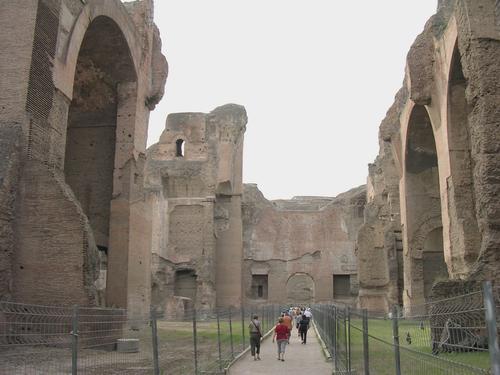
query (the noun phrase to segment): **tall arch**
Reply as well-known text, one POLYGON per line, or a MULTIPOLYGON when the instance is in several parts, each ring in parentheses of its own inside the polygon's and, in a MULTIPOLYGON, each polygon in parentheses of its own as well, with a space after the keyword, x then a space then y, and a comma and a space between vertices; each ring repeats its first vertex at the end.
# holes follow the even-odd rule
POLYGON ((413 305, 422 303, 429 295, 432 284, 446 271, 446 265, 444 261, 440 188, 439 181, 438 158, 432 124, 426 108, 420 105, 415 105, 410 116, 407 131, 405 158, 405 183, 407 250, 405 263, 406 283, 405 288, 409 295, 412 306, 413 305), (432 265, 429 261, 431 257, 435 261, 432 265), (436 279, 430 279, 431 275, 436 279))
POLYGON ((450 67, 448 87, 447 109, 448 113, 448 138, 450 165, 450 178, 448 182, 448 208, 450 219, 450 240, 453 271, 457 274, 465 274, 471 265, 476 261, 480 247, 480 237, 476 215, 472 173, 473 169, 473 161, 471 155, 471 146, 468 122, 469 108, 466 98, 466 91, 467 83, 463 73, 460 53, 457 45, 455 45, 450 67))
POLYGON ((124 274, 120 276, 124 290, 115 291, 117 298, 111 304, 126 307, 127 279, 128 268, 120 264, 111 264, 127 258, 127 247, 123 245, 122 238, 128 236, 122 230, 111 230, 111 222, 125 224, 129 221, 128 215, 112 208, 113 197, 123 188, 117 184, 121 178, 120 174, 125 151, 133 144, 137 98, 137 76, 130 50, 122 31, 115 21, 105 16, 98 16, 89 25, 82 42, 76 63, 72 97, 68 115, 64 164, 64 173, 66 182, 71 188, 89 221, 97 247, 100 251, 102 282, 100 286, 103 304, 107 285, 103 282, 111 276, 105 270, 111 268, 124 274), (113 256, 107 257, 112 252, 113 256))

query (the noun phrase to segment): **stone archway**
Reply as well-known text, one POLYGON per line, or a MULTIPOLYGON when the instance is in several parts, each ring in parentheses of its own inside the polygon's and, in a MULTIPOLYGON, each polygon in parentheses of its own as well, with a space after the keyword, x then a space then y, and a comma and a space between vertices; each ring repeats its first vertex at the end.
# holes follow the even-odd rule
MULTIPOLYGON (((110 18, 100 15, 90 23, 82 42, 76 65, 72 99, 69 109, 66 142, 64 169, 65 180, 72 190, 90 223, 95 241, 100 254, 101 272, 99 287, 101 294, 100 303, 104 303, 104 291, 106 287, 106 271, 108 263, 108 250, 113 242, 118 243, 120 238, 110 238, 110 222, 119 220, 118 213, 110 209, 114 190, 115 174, 119 168, 116 163, 121 157, 124 138, 132 139, 134 132, 134 122, 129 120, 135 118, 135 110, 125 116, 124 110, 134 109, 137 98, 137 77, 127 42, 117 24, 110 18)), ((114 231, 114 237, 121 237, 127 234, 114 231)))
POLYGON ((476 216, 474 192, 474 184, 472 175, 473 167, 473 160, 471 156, 471 146, 468 121, 469 107, 466 98, 467 81, 464 76, 461 61, 461 56, 457 45, 455 45, 449 73, 448 94, 448 139, 450 166, 450 177, 448 181, 448 210, 450 218, 450 231, 451 265, 454 274, 466 274, 470 267, 477 259, 479 252, 481 240, 476 216))
MULTIPOLYGON (((428 284, 434 282, 424 278, 426 271, 425 266, 431 253, 425 250, 426 245, 432 250, 432 254, 436 254, 444 260, 443 250, 441 204, 438 163, 438 158, 433 129, 429 115, 424 106, 415 105, 409 119, 406 142, 405 161, 405 171, 404 175, 406 219, 405 227, 407 248, 405 252, 405 289, 411 305, 415 305, 423 303, 426 297, 424 284, 426 279, 428 284), (436 240, 440 235, 441 241, 436 240)), ((433 270, 432 274, 442 274, 446 268, 444 261, 433 270)))
POLYGON ((295 273, 288 278, 286 285, 286 297, 288 303, 293 303, 304 304, 313 303, 315 299, 315 286, 313 278, 309 274, 303 273, 295 273))

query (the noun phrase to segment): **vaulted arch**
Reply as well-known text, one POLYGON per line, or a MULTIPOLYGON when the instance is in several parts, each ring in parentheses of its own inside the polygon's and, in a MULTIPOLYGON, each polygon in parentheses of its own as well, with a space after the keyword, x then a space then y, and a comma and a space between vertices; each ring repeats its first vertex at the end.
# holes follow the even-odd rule
POLYGON ((404 175, 407 243, 405 266, 406 281, 405 289, 409 292, 412 304, 421 303, 429 296, 432 285, 439 277, 447 271, 444 258, 440 187, 439 182, 438 157, 433 127, 426 106, 415 105, 409 117, 406 139, 404 175), (430 258, 434 259, 435 263, 427 262, 430 258), (439 258, 439 263, 435 260, 439 258))
POLYGON ((457 45, 455 45, 449 73, 447 104, 448 118, 448 137, 450 168, 450 177, 448 183, 448 208, 450 219, 450 238, 451 254, 453 267, 458 273, 465 274, 470 267, 477 259, 480 247, 480 236, 476 217, 473 176, 473 160, 471 156, 471 145, 468 118, 470 110, 466 97, 467 81, 463 72, 460 52, 457 45))

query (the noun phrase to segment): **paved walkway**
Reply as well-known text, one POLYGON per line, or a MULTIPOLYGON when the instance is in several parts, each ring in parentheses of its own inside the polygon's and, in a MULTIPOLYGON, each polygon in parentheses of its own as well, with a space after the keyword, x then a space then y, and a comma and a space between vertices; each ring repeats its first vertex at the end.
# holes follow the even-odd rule
POLYGON ((263 374, 276 375, 283 374, 290 375, 332 375, 332 364, 326 361, 313 328, 308 331, 308 340, 306 345, 302 345, 300 340, 297 336, 297 330, 293 329, 291 343, 286 347, 285 362, 277 361, 277 350, 276 343, 272 343, 272 336, 268 337, 261 345, 261 361, 254 361, 253 357, 249 353, 243 357, 229 369, 229 375, 265 375, 263 374))

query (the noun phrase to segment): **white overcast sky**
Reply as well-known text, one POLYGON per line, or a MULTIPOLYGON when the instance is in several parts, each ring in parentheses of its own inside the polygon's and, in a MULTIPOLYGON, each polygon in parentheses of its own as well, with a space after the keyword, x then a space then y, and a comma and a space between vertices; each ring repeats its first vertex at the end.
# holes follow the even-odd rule
POLYGON ((167 114, 178 112, 207 112, 228 102, 245 105, 249 117, 244 146, 244 182, 257 184, 268 199, 287 198, 298 195, 314 195, 333 196, 366 182, 367 164, 373 161, 378 151, 378 128, 403 80, 406 55, 411 44, 423 28, 426 21, 436 10, 438 0, 155 0, 155 20, 161 31, 164 53, 169 63, 169 75, 166 86, 166 95, 151 116, 148 145, 157 142, 164 127, 167 114))

